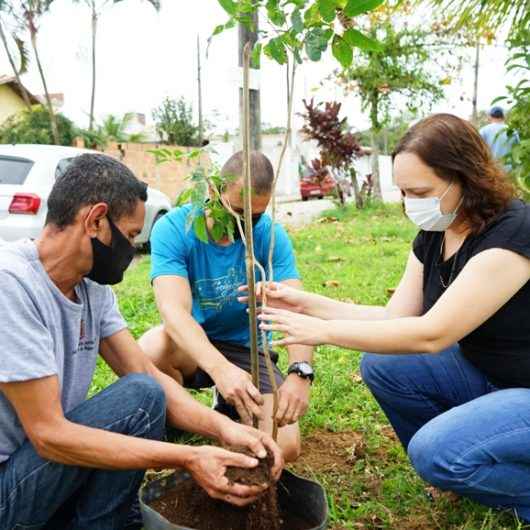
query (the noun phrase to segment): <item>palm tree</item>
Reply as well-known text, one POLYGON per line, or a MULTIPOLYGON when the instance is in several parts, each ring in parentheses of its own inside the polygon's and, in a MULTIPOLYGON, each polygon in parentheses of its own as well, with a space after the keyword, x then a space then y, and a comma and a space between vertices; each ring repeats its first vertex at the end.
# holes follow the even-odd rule
POLYGON ((21 18, 30 36, 30 40, 45 93, 46 106, 50 116, 52 135, 55 143, 58 145, 60 141, 56 116, 53 107, 40 57, 37 45, 38 23, 40 18, 49 11, 53 0, 18 0, 19 7, 21 14, 21 18))
POLYGON ((13 56, 9 47, 7 37, 4 30, 4 24, 3 15, 5 14, 10 15, 12 10, 11 7, 6 0, 0 0, 0 39, 1 39, 16 80, 22 94, 24 102, 29 111, 31 108, 31 104, 29 96, 26 89, 22 83, 20 77, 21 74, 26 73, 28 64, 28 56, 24 41, 17 36, 16 32, 12 32, 11 35, 18 49, 20 60, 20 64, 18 68, 17 67, 13 56))
POLYGON ((510 24, 513 31, 523 28, 530 23, 530 0, 431 0, 432 4, 441 7, 441 10, 451 18, 457 21, 459 25, 467 25, 477 28, 490 28, 495 29, 505 24, 510 24))
POLYGON ((110 142, 115 142, 118 144, 130 142, 131 143, 139 143, 145 141, 145 136, 142 132, 134 133, 128 133, 127 129, 131 122, 132 118, 132 114, 128 113, 121 117, 111 114, 106 117, 100 125, 95 124, 92 130, 82 130, 78 131, 83 138, 87 147, 104 150, 110 142))
MULTIPOLYGON (((98 21, 104 8, 123 1, 124 0, 72 0, 76 3, 83 3, 89 7, 91 12, 91 20, 92 60, 92 78, 91 97, 89 121, 89 131, 93 131, 94 125, 95 95, 96 91, 96 46, 98 21)), ((145 0, 148 2, 158 11, 160 8, 160 0, 145 0)))

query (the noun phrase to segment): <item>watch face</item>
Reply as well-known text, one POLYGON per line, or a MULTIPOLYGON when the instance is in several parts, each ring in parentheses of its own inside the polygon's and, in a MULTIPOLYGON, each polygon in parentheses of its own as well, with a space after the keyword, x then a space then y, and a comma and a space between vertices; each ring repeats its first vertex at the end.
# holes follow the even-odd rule
POLYGON ((302 362, 298 364, 298 367, 301 373, 306 376, 313 374, 313 370, 311 366, 307 363, 306 362, 302 362))

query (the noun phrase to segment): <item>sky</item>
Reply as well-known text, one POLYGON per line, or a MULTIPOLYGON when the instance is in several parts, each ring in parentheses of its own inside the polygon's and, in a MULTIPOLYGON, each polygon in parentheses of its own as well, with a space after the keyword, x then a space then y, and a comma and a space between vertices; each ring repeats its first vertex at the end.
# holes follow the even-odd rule
MULTIPOLYGON (((241 75, 238 68, 237 45, 237 30, 230 30, 214 38, 206 54, 207 40, 216 25, 225 22, 227 18, 216 0, 162 0, 162 10, 157 13, 147 1, 128 0, 106 8, 100 17, 97 41, 98 53, 97 74, 96 115, 99 120, 109 114, 122 115, 127 112, 142 112, 151 122, 151 112, 166 96, 175 97, 184 96, 197 111, 197 35, 201 41, 203 100, 204 112, 218 132, 233 131, 238 125, 238 86, 241 75)), ((65 103, 62 111, 80 126, 88 125, 91 78, 90 49, 90 13, 86 7, 67 0, 55 0, 50 13, 43 18, 39 32, 39 47, 50 91, 65 93, 65 103)), ((343 102, 343 112, 351 125, 360 130, 368 127, 367 115, 361 111, 359 98, 351 94, 345 96, 340 88, 329 83, 320 87, 320 82, 338 66, 329 53, 320 63, 305 63, 298 71, 295 92, 295 114, 303 111, 302 98, 315 97, 318 101, 337 99, 343 102)), ((275 126, 284 125, 286 110, 285 70, 271 61, 264 60, 260 77, 262 121, 275 126)), ((483 49, 479 83, 479 109, 488 109, 492 99, 505 93, 505 85, 510 79, 505 73, 506 49, 499 45, 483 49)), ((468 50, 461 79, 446 88, 446 99, 434 107, 433 111, 449 111, 466 118, 470 117, 473 80, 474 50, 468 50)), ((34 94, 42 94, 42 86, 33 60, 30 70, 22 79, 34 94)), ((7 59, 0 51, 0 73, 11 73, 7 59)), ((294 124, 300 123, 301 118, 297 117, 294 124)))

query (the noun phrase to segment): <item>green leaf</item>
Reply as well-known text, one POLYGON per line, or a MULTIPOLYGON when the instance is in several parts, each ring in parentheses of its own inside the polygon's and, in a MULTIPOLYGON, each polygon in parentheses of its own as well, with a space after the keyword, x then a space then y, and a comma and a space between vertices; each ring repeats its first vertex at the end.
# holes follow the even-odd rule
POLYGON ((300 9, 296 8, 293 12, 291 16, 292 30, 293 28, 294 33, 297 34, 302 33, 304 29, 304 25, 301 14, 300 9))
POLYGON ((351 45, 338 35, 335 35, 332 44, 332 51, 334 56, 339 62, 343 68, 348 68, 352 63, 353 57, 353 53, 351 45))
POLYGON ((266 55, 273 59, 281 65, 286 64, 287 60, 287 53, 284 44, 280 36, 270 40, 268 44, 264 48, 266 55))
POLYGON ((337 0, 318 0, 318 8, 321 15, 324 21, 330 23, 335 19, 337 3, 337 0))
POLYGON ((189 202, 191 197, 192 192, 192 188, 188 188, 181 192, 177 198, 176 202, 176 206, 181 206, 189 202))
POLYGON ((386 0, 348 0, 348 1, 344 10, 344 14, 348 17, 354 17, 365 13, 373 10, 383 4, 386 0))
POLYGON ((226 228, 221 221, 215 220, 211 231, 212 238, 216 241, 218 241, 223 238, 226 232, 226 228))
POLYGON ((224 24, 222 24, 216 26, 213 31, 212 36, 215 36, 221 33, 225 30, 225 28, 224 24))
POLYGON ((194 149, 187 153, 187 158, 190 160, 192 160, 200 157, 202 150, 200 149, 194 149))
POLYGON ((229 15, 233 16, 237 14, 237 3, 232 0, 218 0, 218 1, 221 6, 229 15))
POLYGON ((261 64, 261 57, 262 45, 261 43, 257 43, 254 47, 252 51, 251 60, 251 68, 258 69, 260 68, 261 64))
POLYGON ((293 54, 296 61, 299 65, 303 64, 303 60, 299 50, 300 49, 296 48, 293 50, 293 54))
POLYGON ((304 20, 305 26, 309 27, 320 23, 321 19, 318 3, 314 3, 311 7, 306 10, 304 14, 304 20))
POLYGON ((343 38, 350 46, 359 48, 364 51, 372 51, 379 52, 383 51, 383 46, 377 41, 365 35, 359 31, 353 28, 349 28, 343 35, 343 38))
POLYGON ((209 242, 205 215, 201 213, 194 218, 193 224, 193 228, 196 235, 199 240, 205 243, 209 242))
POLYGON ((306 37, 305 46, 306 52, 310 60, 315 61, 319 61, 323 52, 326 50, 328 41, 332 33, 333 32, 323 32, 321 28, 317 27, 310 30, 306 37))
POLYGON ((285 14, 281 9, 279 5, 279 0, 268 0, 266 5, 268 17, 273 24, 277 26, 282 26, 286 22, 286 18, 285 14))

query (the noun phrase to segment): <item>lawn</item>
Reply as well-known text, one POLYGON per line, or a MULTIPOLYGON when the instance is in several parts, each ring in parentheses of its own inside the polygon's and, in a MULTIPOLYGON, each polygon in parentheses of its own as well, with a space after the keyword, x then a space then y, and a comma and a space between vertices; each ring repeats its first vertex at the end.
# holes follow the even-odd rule
MULTIPOLYGON (((523 528, 512 515, 496 513, 471 502, 429 492, 425 485, 414 473, 384 416, 360 379, 358 369, 360 353, 323 345, 317 349, 315 364, 317 377, 313 390, 310 410, 301 422, 304 439, 304 453, 294 468, 300 473, 315 478, 325 485, 329 496, 332 529, 384 529, 417 530, 438 529, 493 530, 523 528)), ((306 289, 339 299, 366 304, 385 304, 389 296, 388 290, 396 286, 402 273, 415 231, 397 206, 378 206, 358 213, 352 208, 331 211, 312 225, 291 232, 299 266, 306 289)), ((121 309, 136 337, 159 321, 148 277, 149 259, 146 255, 133 266, 117 290, 121 309)), ((91 392, 104 388, 114 379, 110 370, 100 362, 91 392)), ((203 393, 200 398, 207 401, 209 393, 203 393)))

